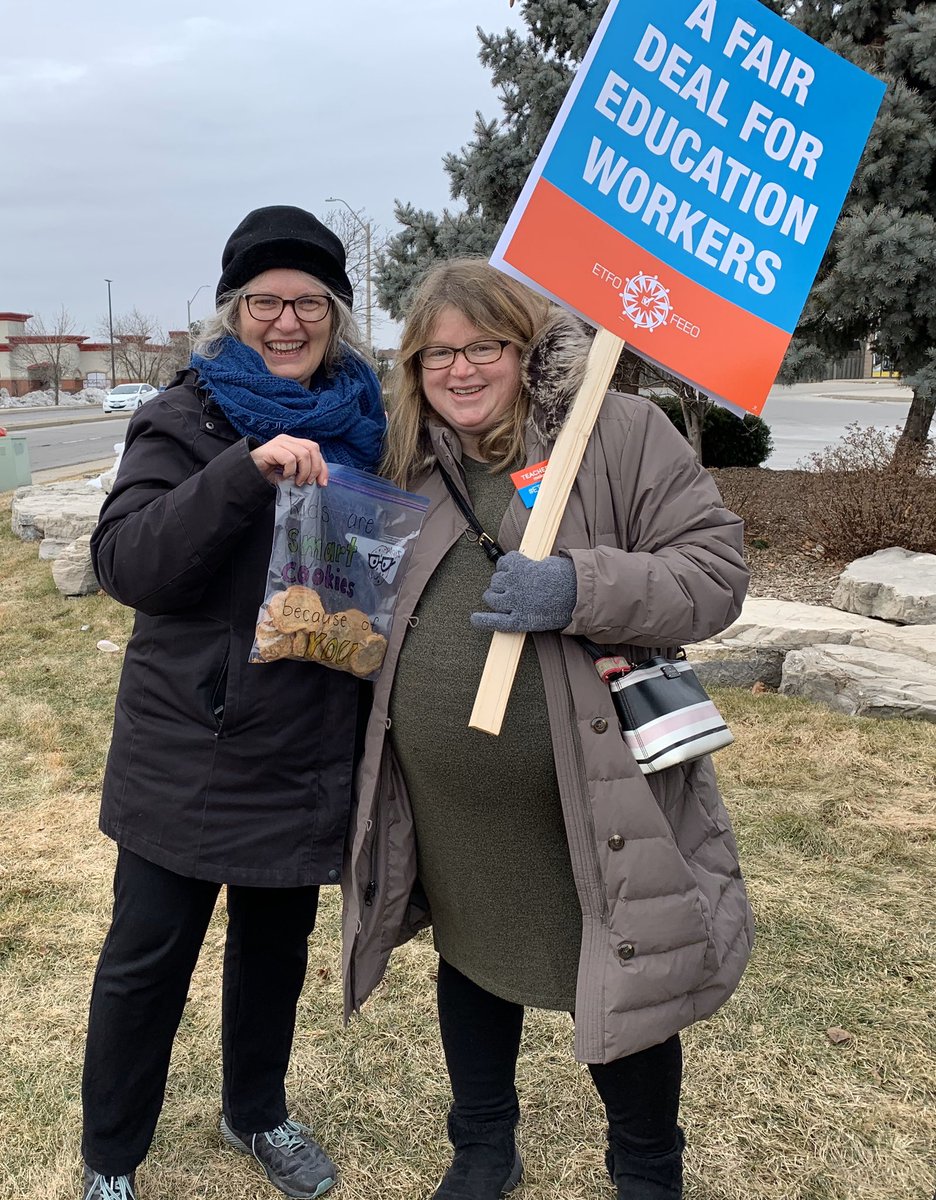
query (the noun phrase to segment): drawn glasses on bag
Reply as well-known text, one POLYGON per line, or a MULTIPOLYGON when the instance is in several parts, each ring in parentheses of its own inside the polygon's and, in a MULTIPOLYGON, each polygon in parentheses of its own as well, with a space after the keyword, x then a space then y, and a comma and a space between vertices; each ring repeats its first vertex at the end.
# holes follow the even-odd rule
POLYGON ((393 553, 386 553, 379 550, 369 552, 367 556, 368 565, 371 571, 382 576, 386 576, 397 561, 400 555, 393 553))
POLYGON ((291 306, 297 319, 305 323, 316 323, 321 321, 329 314, 333 301, 332 296, 312 294, 290 300, 271 294, 245 294, 244 298, 250 316, 259 321, 268 322, 278 319, 286 306, 291 306))
POLYGON ((474 365, 484 365, 493 363, 501 359, 504 349, 510 344, 510 340, 483 339, 459 348, 444 346, 431 346, 421 349, 418 353, 418 358, 422 367, 429 370, 445 369, 453 364, 458 354, 462 354, 468 362, 474 365))

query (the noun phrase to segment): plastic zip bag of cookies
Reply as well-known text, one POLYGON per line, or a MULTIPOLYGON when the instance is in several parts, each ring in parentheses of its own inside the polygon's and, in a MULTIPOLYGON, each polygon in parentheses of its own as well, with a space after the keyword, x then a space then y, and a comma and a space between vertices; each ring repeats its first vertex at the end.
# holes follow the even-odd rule
POLYGON ((272 549, 263 604, 260 608, 250 662, 268 663, 284 659, 312 662, 368 680, 377 679, 384 658, 395 604, 429 499, 402 490, 377 477, 349 467, 329 463, 329 483, 323 488, 314 483, 298 486, 285 481, 278 483, 272 549))

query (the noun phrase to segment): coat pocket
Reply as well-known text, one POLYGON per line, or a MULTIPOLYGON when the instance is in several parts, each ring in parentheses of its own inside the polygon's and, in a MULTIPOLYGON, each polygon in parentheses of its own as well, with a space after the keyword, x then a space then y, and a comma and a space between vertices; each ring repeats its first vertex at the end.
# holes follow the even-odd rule
POLYGON ((721 928, 723 915, 722 902, 740 875, 735 844, 717 789, 709 760, 703 759, 691 763, 677 765, 647 779, 670 828, 676 847, 693 877, 696 887, 696 899, 707 934, 705 961, 706 975, 714 974, 721 966, 726 944, 721 928))
POLYGON ((210 704, 211 714, 216 728, 219 733, 224 725, 229 674, 230 658, 230 646, 225 651, 222 663, 210 692, 210 704))

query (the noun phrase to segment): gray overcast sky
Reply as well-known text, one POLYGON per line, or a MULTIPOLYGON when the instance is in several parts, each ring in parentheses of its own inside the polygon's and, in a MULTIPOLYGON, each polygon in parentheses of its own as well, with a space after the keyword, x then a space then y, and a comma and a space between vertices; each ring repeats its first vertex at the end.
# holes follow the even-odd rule
MULTIPOLYGON (((63 303, 83 333, 96 337, 107 310, 106 276, 112 278, 114 315, 137 307, 167 328, 185 328, 186 302, 200 284, 210 283, 192 305, 193 318, 209 312, 224 240, 247 211, 259 205, 290 202, 321 213, 327 196, 338 196, 392 232, 395 198, 437 211, 450 202, 441 157, 469 140, 476 109, 489 118, 501 113, 488 73, 478 64, 476 27, 499 32, 520 22, 506 0, 427 0, 419 4, 391 4, 376 0, 276 0, 272 2, 164 0, 157 4, 52 0, 43 4, 4 4, 0 96, 4 149, 3 187, 0 191, 0 311, 31 312, 51 319, 63 303)), ((375 327, 375 340, 394 340, 390 324, 375 327)))

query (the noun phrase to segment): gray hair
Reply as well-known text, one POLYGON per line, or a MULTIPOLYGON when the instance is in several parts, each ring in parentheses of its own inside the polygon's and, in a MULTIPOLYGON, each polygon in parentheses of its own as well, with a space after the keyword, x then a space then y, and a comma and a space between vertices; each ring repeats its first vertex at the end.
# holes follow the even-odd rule
MULTIPOLYGON (((326 371, 333 372, 339 365, 345 349, 349 349, 369 365, 373 366, 371 350, 366 345, 349 306, 320 281, 315 280, 332 300, 331 329, 323 360, 326 371)), ((193 345, 193 352, 207 358, 217 357, 223 338, 229 335, 240 340, 238 325, 238 313, 241 299, 251 291, 253 280, 222 297, 214 314, 202 322, 198 336, 193 345)))

